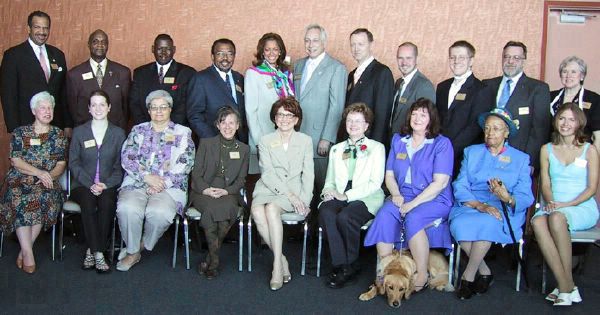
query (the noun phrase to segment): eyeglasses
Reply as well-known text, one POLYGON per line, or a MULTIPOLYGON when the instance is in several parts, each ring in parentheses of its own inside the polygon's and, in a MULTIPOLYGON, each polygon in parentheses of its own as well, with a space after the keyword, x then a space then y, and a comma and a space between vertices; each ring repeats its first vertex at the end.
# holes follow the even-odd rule
POLYGON ((282 119, 291 119, 295 117, 295 115, 293 114, 287 114, 281 113, 277 113, 276 116, 277 118, 282 119))
POLYGON ((152 112, 165 111, 171 108, 167 105, 162 105, 160 106, 152 106, 148 109, 152 112))
POLYGON ((467 60, 471 59, 471 56, 451 56, 447 59, 450 59, 448 60, 454 62, 456 61, 463 62, 467 60))
POLYGON ((236 55, 235 54, 234 52, 226 52, 220 51, 215 53, 215 56, 219 58, 223 58, 228 57, 226 58, 231 58, 236 55))
POLYGON ((484 129, 484 133, 488 134, 492 132, 496 134, 497 133, 505 132, 506 128, 491 127, 485 126, 484 129))
POLYGON ((345 121, 347 125, 354 125, 363 124, 367 121, 363 120, 347 120, 345 121))
POLYGON ((511 59, 517 62, 527 59, 526 58, 525 56, 519 56, 503 55, 503 60, 510 61, 511 59))

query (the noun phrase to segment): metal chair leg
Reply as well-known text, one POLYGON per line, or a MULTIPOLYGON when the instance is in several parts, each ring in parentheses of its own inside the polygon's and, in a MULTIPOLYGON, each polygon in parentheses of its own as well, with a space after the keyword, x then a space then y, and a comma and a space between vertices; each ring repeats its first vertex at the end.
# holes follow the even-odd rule
POLYGON ((301 275, 303 276, 305 275, 306 265, 306 261, 307 241, 308 227, 308 223, 305 219, 304 226, 304 230, 303 247, 302 258, 301 275))
POLYGON ((317 269, 316 276, 319 277, 320 277, 321 260, 322 248, 322 227, 319 227, 318 230, 318 240, 317 265, 317 269))
POLYGON ((189 234, 188 221, 187 216, 184 215, 183 219, 184 233, 184 239, 185 237, 184 243, 185 247, 186 265, 186 269, 189 270, 190 268, 190 262, 189 243, 189 234))
POLYGON ((59 255, 60 261, 63 261, 64 237, 64 218, 65 216, 63 211, 61 211, 60 216, 60 222, 59 241, 59 255))
POLYGON ((52 261, 55 261, 55 249, 56 231, 56 224, 54 224, 52 228, 52 240, 51 249, 52 257, 52 261))
POLYGON ((111 237, 110 256, 110 262, 111 264, 114 263, 115 246, 116 238, 116 226, 117 222, 116 221, 116 216, 115 214, 113 221, 112 233, 111 237))
POLYGON ((454 287, 457 288, 458 284, 459 276, 459 272, 461 253, 461 248, 460 243, 457 242, 456 249, 456 257, 454 269, 454 273, 456 276, 454 280, 454 287))
POLYGON ((520 291, 521 273, 522 268, 526 267, 521 265, 520 261, 522 261, 523 255, 523 246, 524 242, 521 238, 519 241, 519 254, 520 260, 518 263, 517 271, 516 284, 516 291, 518 292, 520 291))
POLYGON ((0 231, 0 258, 2 257, 3 251, 3 239, 4 235, 3 232, 0 231))
POLYGON ((176 213, 175 218, 175 230, 174 245, 172 261, 172 268, 175 268, 176 264, 177 254, 177 243, 178 237, 179 221, 179 217, 176 213))
POLYGON ((249 229, 247 231, 248 235, 248 272, 251 272, 252 270, 252 219, 253 218, 249 217, 248 222, 247 228, 249 229))
POLYGON ((546 280, 547 270, 547 266, 544 259, 542 259, 542 276, 541 289, 541 293, 544 294, 545 294, 546 290, 546 280))
POLYGON ((240 217, 239 220, 238 227, 239 231, 238 248, 238 271, 241 272, 243 271, 243 252, 244 232, 244 226, 243 217, 240 217))
POLYGON ((453 276, 454 274, 453 269, 454 257, 455 251, 455 247, 453 243, 452 246, 452 250, 450 254, 449 255, 449 268, 448 283, 451 284, 453 283, 453 276))

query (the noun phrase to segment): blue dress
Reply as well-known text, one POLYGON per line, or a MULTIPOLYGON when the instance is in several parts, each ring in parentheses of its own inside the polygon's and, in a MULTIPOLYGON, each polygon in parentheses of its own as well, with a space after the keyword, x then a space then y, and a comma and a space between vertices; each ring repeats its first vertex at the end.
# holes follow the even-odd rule
MULTIPOLYGON (((550 142, 547 146, 549 165, 549 172, 552 190, 552 195, 555 201, 566 202, 573 200, 583 191, 587 188, 587 181, 588 169, 585 157, 590 144, 586 142, 582 154, 572 163, 565 165, 557 159, 553 152, 552 145, 550 142)), ((567 219, 569 230, 572 231, 589 229, 595 225, 599 217, 598 208, 594 197, 591 198, 576 206, 564 207, 555 211, 563 213, 567 219)), ((534 216, 535 217, 550 214, 540 209, 534 216)))
POLYGON ((527 209, 534 201, 528 155, 506 144, 503 152, 494 157, 483 143, 466 147, 459 175, 453 184, 455 201, 449 216, 451 234, 456 241, 487 241, 505 244, 513 242, 510 236, 509 228, 505 219, 501 221, 490 215, 462 204, 468 201, 479 201, 495 207, 502 213, 501 201, 489 191, 487 180, 494 178, 499 178, 510 194, 515 198, 516 204, 514 208, 508 208, 509 217, 517 241, 522 237, 522 226, 525 221, 527 209))
MULTIPOLYGON (((394 244, 396 248, 407 248, 409 240, 419 231, 425 229, 429 242, 430 248, 444 248, 449 252, 452 244, 448 225, 448 216, 452 202, 451 186, 447 185, 433 200, 421 204, 410 211, 402 219, 398 208, 392 203, 391 199, 387 199, 382 207, 378 212, 365 238, 364 245, 371 246, 381 242, 394 244), (404 227, 405 231, 403 237, 401 232, 404 227)), ((453 167, 453 148, 449 139, 440 135, 435 138, 426 140, 422 148, 408 155, 407 146, 410 137, 402 137, 396 133, 393 138, 385 169, 394 172, 395 178, 405 203, 411 201, 425 189, 433 180, 433 174, 444 174, 452 177, 453 167), (406 181, 410 177, 410 184, 406 181)))

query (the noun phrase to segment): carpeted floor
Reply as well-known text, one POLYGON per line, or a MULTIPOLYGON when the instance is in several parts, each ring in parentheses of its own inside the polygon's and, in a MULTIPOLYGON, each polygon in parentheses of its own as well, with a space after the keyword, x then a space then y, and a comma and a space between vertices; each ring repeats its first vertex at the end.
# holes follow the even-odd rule
MULTIPOLYGON (((191 270, 184 269, 183 246, 179 247, 177 268, 171 269, 172 233, 166 233, 153 252, 144 252, 140 263, 127 272, 114 271, 107 275, 99 275, 92 271, 82 271, 80 266, 85 248, 72 237, 67 238, 64 261, 52 261, 50 255, 50 236, 44 233, 35 245, 38 270, 34 275, 27 275, 15 267, 18 245, 13 236, 5 237, 3 256, 0 260, 0 314, 230 314, 300 314, 304 313, 359 314, 406 312, 448 314, 535 314, 561 312, 584 314, 595 314, 600 306, 600 272, 598 267, 600 251, 597 247, 590 248, 584 274, 574 276, 585 302, 568 308, 556 309, 540 293, 541 272, 539 254, 532 248, 528 266, 531 290, 514 291, 515 272, 510 270, 507 260, 501 255, 489 262, 497 279, 488 293, 465 301, 460 301, 451 293, 429 291, 415 294, 398 309, 388 307, 383 296, 367 302, 356 299, 373 281, 376 254, 373 249, 364 250, 361 255, 364 268, 356 283, 343 289, 333 290, 322 284, 325 277, 315 278, 314 250, 310 252, 308 276, 300 276, 301 242, 285 242, 284 249, 292 268, 293 280, 279 291, 271 292, 268 285, 272 256, 268 250, 255 249, 253 253, 253 272, 237 272, 237 244, 225 244, 222 253, 221 275, 210 282, 196 273, 195 266, 206 252, 193 249, 191 256, 191 270)), ((552 289, 554 282, 550 274, 548 289, 552 289)), ((330 269, 325 261, 324 274, 330 269)))

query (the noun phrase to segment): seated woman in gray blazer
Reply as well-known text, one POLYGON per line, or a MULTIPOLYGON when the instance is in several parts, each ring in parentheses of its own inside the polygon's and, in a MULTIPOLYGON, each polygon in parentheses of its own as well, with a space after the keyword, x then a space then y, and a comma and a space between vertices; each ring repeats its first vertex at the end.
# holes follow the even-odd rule
POLYGON ((230 228, 236 220, 239 212, 239 191, 244 186, 249 164, 249 146, 235 139, 236 133, 240 126, 240 113, 231 106, 224 106, 217 111, 215 124, 220 134, 211 138, 202 138, 199 144, 191 177, 192 185, 189 199, 192 205, 202 213, 200 223, 204 230, 208 245, 208 253, 205 260, 198 265, 198 272, 210 280, 218 276, 219 256, 219 249, 230 228))
POLYGON ((122 144, 125 139, 125 133, 121 128, 109 122, 107 116, 111 107, 108 94, 100 89, 92 92, 90 96, 89 109, 92 119, 74 129, 69 152, 69 167, 72 178, 72 198, 80 205, 83 226, 87 247, 82 267, 85 270, 91 270, 95 268, 98 273, 105 273, 110 272, 110 266, 106 263, 103 253, 106 249, 108 237, 116 210, 117 189, 121 183, 123 175, 120 154, 122 144))
POLYGON ((273 252, 274 256, 272 276, 270 283, 271 290, 277 290, 291 280, 288 262, 282 252, 282 245, 283 233, 281 217, 281 212, 294 212, 305 217, 310 211, 309 206, 312 196, 314 178, 313 149, 311 137, 297 131, 300 127, 302 120, 302 111, 298 101, 291 97, 278 100, 273 104, 270 114, 271 121, 277 126, 275 132, 264 135, 259 142, 259 165, 261 172, 261 178, 257 183, 254 191, 251 211, 258 231, 264 241, 273 252))

